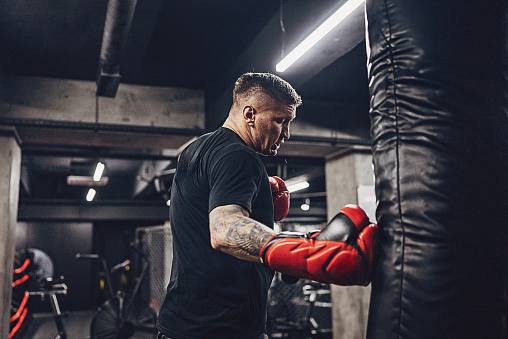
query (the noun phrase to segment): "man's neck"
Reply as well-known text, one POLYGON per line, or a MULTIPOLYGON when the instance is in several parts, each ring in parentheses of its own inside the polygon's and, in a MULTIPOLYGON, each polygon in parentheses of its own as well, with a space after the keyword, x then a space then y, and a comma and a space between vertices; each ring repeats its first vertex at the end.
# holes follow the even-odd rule
POLYGON ((222 126, 223 127, 231 130, 241 138, 247 146, 252 147, 250 141, 250 139, 245 131, 243 131, 241 127, 237 124, 235 122, 231 117, 228 117, 222 126))

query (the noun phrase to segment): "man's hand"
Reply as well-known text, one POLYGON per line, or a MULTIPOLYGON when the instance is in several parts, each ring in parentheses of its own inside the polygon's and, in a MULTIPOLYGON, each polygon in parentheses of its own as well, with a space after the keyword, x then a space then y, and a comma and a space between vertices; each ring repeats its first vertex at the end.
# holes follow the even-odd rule
POLYGON ((346 205, 328 224, 321 232, 308 234, 283 232, 272 237, 262 248, 260 254, 262 261, 272 269, 287 275, 314 280, 320 282, 341 285, 368 285, 371 281, 373 272, 377 259, 380 231, 376 224, 371 224, 363 209, 355 205, 346 205))
POLYGON ((289 197, 289 192, 284 181, 280 178, 276 176, 270 176, 269 181, 271 186, 273 202, 274 210, 274 221, 279 221, 286 217, 289 211, 290 198, 289 197))

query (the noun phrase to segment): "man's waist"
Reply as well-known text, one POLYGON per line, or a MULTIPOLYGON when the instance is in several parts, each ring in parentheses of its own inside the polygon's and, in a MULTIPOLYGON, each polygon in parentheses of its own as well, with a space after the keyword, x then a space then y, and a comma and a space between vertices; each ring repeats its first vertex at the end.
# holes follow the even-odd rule
MULTIPOLYGON (((171 339, 171 338, 165 335, 159 331, 158 332, 157 339, 171 339)), ((257 336, 252 338, 253 339, 268 339, 268 336, 264 333, 261 334, 257 336)))

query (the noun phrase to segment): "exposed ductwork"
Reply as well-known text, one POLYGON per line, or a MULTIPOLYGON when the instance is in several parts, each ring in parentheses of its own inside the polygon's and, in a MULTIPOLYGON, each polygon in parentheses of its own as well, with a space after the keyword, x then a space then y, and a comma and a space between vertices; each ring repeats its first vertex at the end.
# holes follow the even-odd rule
POLYGON ((96 96, 115 97, 121 79, 120 70, 120 63, 125 48, 137 1, 138 0, 109 0, 108 5, 100 56, 97 83, 96 96))

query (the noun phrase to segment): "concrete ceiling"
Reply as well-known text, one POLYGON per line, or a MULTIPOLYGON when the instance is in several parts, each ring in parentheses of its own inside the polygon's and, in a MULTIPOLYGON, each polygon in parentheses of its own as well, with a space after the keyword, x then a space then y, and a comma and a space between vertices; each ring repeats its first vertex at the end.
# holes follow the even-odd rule
MULTIPOLYGON (((23 156, 22 188, 20 195, 20 217, 28 220, 37 219, 35 207, 49 211, 53 205, 69 204, 79 209, 68 212, 68 220, 90 219, 83 201, 88 187, 68 186, 65 179, 71 174, 90 175, 97 160, 105 162, 109 183, 98 191, 96 204, 119 206, 163 205, 163 189, 170 184, 178 149, 194 137, 219 127, 229 111, 232 83, 245 71, 275 72, 275 64, 342 4, 345 0, 296 0, 276 1, 216 0, 212 1, 194 0, 179 1, 147 0, 132 2, 135 7, 123 46, 116 47, 117 69, 121 77, 117 97, 103 100, 94 94, 98 74, 108 6, 107 0, 15 0, 0 0, 0 110, 0 130, 14 131, 21 141, 23 156), (204 123, 197 127, 162 128, 142 122, 122 125, 119 117, 109 119, 98 107, 108 100, 118 103, 136 101, 135 97, 122 98, 122 91, 129 87, 146 88, 146 93, 168 87, 201 92, 204 99, 204 123), (12 85, 22 83, 63 83, 86 87, 87 91, 62 93, 61 86, 41 86, 32 92, 28 84, 21 88, 12 85), (21 92, 30 93, 35 113, 12 109, 21 92), (89 95, 90 108, 73 99, 89 95), (63 114, 51 113, 54 106, 65 107, 63 114), (98 120, 87 122, 85 115, 98 120)), ((304 104, 298 111, 291 138, 276 158, 263 158, 270 174, 291 178, 312 173, 316 184, 294 196, 303 199, 306 192, 316 198, 315 210, 306 216, 293 209, 293 220, 322 220, 325 216, 323 166, 326 156, 355 147, 366 149, 369 145, 368 92, 363 11, 361 7, 301 60, 280 75, 292 83, 303 98, 304 104)), ((141 101, 133 104, 137 112, 148 106, 141 101)), ((149 211, 139 211, 139 218, 150 219, 149 211)), ((46 212, 46 219, 59 219, 54 213, 46 212)), ((121 118, 133 121, 135 113, 121 118)), ((103 219, 114 217, 105 212, 103 219)))

